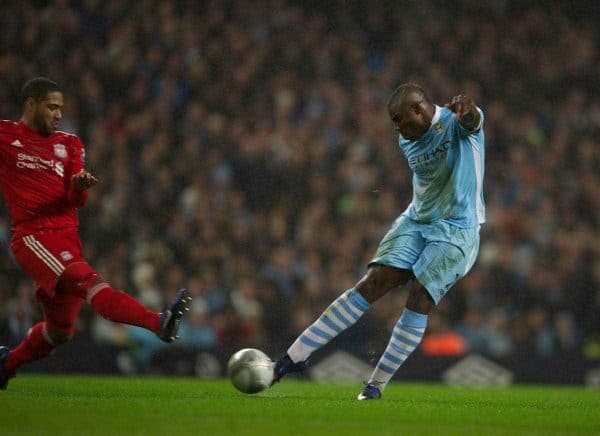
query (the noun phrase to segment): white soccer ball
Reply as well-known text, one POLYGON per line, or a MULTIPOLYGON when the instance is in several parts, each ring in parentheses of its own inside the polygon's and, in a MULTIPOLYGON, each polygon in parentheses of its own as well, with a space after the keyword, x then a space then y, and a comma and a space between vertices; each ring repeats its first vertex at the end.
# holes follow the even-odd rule
POLYGON ((238 350, 229 360, 227 367, 227 374, 234 386, 241 392, 251 394, 259 392, 270 386, 274 373, 274 364, 270 358, 260 350, 251 348, 238 350))

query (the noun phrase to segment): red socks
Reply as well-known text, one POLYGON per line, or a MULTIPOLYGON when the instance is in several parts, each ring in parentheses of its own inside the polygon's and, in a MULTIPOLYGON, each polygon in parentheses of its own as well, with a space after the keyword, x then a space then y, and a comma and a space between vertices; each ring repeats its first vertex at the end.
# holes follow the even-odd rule
POLYGON ((106 319, 116 322, 128 324, 142 327, 156 333, 160 330, 160 315, 149 310, 133 298, 124 292, 115 290, 106 283, 100 283, 91 288, 88 294, 88 301, 96 312, 106 319))
POLYGON ((46 322, 40 322, 32 327, 25 338, 23 340, 15 349, 11 350, 8 358, 5 364, 5 368, 9 373, 14 371, 18 367, 25 363, 40 359, 49 355, 55 348, 44 335, 43 330, 46 322))

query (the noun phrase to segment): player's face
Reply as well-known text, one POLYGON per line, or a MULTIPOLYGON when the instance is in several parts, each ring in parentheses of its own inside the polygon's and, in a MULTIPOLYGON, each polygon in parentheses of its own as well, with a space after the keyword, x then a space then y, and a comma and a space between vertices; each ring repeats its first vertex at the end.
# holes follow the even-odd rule
POLYGON ((389 115, 394 125, 397 132, 401 134, 403 138, 410 140, 417 140, 421 138, 423 134, 429 129, 429 123, 426 119, 424 112, 419 103, 411 102, 404 102, 400 104, 389 106, 389 115))
POLYGON ((53 133, 58 129, 60 121, 62 118, 62 109, 64 105, 62 93, 58 91, 48 92, 46 99, 39 101, 34 101, 34 110, 33 117, 34 129, 43 135, 49 135, 53 133))

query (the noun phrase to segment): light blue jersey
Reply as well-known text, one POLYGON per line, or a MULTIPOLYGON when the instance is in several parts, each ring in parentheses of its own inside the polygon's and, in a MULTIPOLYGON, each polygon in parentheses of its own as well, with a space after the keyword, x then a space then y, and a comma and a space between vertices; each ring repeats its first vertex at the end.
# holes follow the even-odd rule
POLYGON ((468 273, 476 261, 479 249, 479 227, 485 220, 485 213, 482 189, 484 168, 484 151, 483 114, 480 109, 481 122, 473 132, 469 133, 460 125, 454 113, 449 109, 436 106, 430 129, 416 142, 399 137, 399 144, 413 173, 413 200, 404 213, 398 217, 380 243, 374 258, 369 265, 379 264, 412 271, 417 279, 427 290, 437 304, 459 279, 468 273))
POLYGON ((409 218, 420 223, 430 223, 436 221, 442 221, 463 228, 475 228, 485 222, 485 208, 483 196, 484 159, 485 145, 483 126, 483 112, 479 109, 481 120, 474 132, 469 133, 460 124, 454 113, 449 109, 436 106, 430 129, 417 141, 406 140, 399 134, 399 144, 407 159, 409 167, 413 172, 413 200, 404 213, 409 218))

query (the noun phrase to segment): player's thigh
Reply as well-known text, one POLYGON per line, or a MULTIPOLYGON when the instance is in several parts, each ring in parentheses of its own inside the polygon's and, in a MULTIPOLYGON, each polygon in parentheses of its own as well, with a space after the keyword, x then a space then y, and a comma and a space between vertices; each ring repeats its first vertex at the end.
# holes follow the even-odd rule
POLYGON ((28 235, 23 237, 14 238, 11 245, 15 258, 20 267, 35 281, 38 288, 37 293, 38 297, 42 299, 51 298, 54 294, 54 290, 57 282, 65 269, 65 264, 60 257, 55 254, 59 245, 57 241, 44 235, 28 235))
POLYGON ((419 259, 414 266, 413 271, 417 279, 429 293, 436 305, 459 279, 465 276, 472 267, 478 254, 479 246, 479 233, 474 229, 458 229, 459 234, 452 242, 435 240, 426 243, 419 259))
POLYGON ((401 215, 393 224, 381 241, 372 260, 369 265, 384 265, 403 270, 412 270, 414 265, 418 260, 425 246, 425 240, 422 235, 420 229, 420 225, 401 215))
POLYGON ((47 324, 47 329, 52 332, 62 335, 69 336, 73 334, 75 329, 75 324, 83 303, 83 299, 72 295, 64 294, 57 294, 53 297, 43 301, 43 307, 44 317, 47 324))
POLYGON ((42 300, 54 297, 57 282, 70 264, 83 260, 81 256, 81 244, 76 231, 70 229, 63 231, 43 232, 13 238, 11 245, 12 250, 19 265, 30 277, 34 279, 38 287, 37 296, 42 300))

